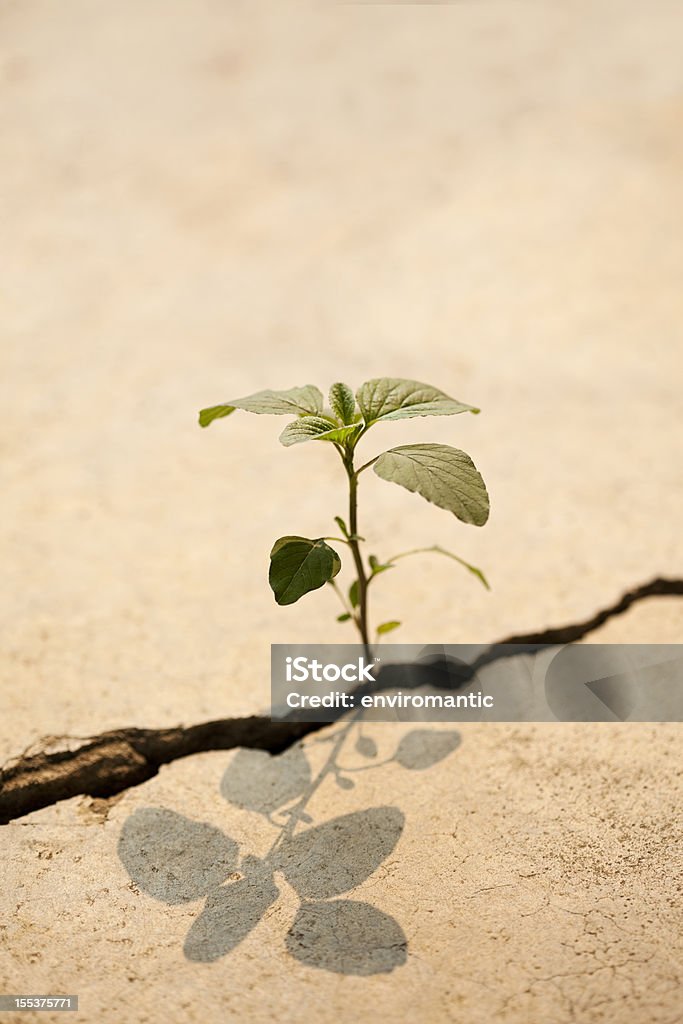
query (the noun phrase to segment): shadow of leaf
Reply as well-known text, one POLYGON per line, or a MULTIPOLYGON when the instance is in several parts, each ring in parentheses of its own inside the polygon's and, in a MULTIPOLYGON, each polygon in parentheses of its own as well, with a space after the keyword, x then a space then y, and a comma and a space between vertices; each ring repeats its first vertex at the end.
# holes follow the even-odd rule
POLYGON ((310 768, 304 752, 300 745, 295 745, 280 755, 274 756, 264 751, 248 749, 238 749, 226 770, 221 781, 221 795, 234 805, 267 815, 292 801, 302 794, 310 783, 310 768))
POLYGON ((377 755, 377 746, 373 738, 367 735, 360 734, 356 740, 355 747, 356 751, 366 758, 375 758, 377 755))
POLYGON ((302 904, 286 939, 287 951, 306 966, 349 975, 370 975, 389 972, 405 963, 407 958, 407 939, 398 922, 392 917, 366 903, 342 899, 328 902, 302 904))
POLYGON ((448 731, 422 729, 411 731, 403 736, 399 744, 394 758, 402 767, 413 770, 422 770, 432 766, 449 755, 460 745, 461 739, 460 734, 453 730, 448 731))
POLYGON ((208 824, 194 821, 165 808, 148 807, 136 810, 124 823, 118 844, 118 856, 135 884, 151 896, 169 904, 177 904, 198 899, 223 882, 236 867, 238 859, 238 845, 218 828, 208 824))
POLYGON ((278 896, 278 890, 270 873, 262 871, 247 871, 247 875, 239 881, 220 888, 209 895, 204 909, 192 925, 184 944, 184 953, 187 959, 197 962, 212 962, 228 953, 238 945, 258 923, 268 908, 278 896))
POLYGON ((282 871, 290 883, 303 898, 324 899, 348 891, 358 885, 371 875, 394 848, 401 834, 404 823, 404 815, 399 809, 391 806, 381 806, 344 815, 298 834, 284 842, 273 857, 273 868, 282 871))

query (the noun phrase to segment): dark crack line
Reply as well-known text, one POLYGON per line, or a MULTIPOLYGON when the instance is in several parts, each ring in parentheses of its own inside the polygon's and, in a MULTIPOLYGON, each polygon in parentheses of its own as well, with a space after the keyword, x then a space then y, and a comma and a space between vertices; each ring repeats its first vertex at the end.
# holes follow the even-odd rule
MULTIPOLYGON (((276 721, 261 715, 243 718, 220 719, 191 726, 160 729, 123 728, 102 733, 76 749, 22 755, 0 771, 0 825, 74 796, 85 795, 96 798, 108 798, 155 776, 162 765, 196 753, 245 747, 264 750, 276 756, 307 735, 328 725, 328 721, 301 722, 295 719, 276 721)), ((493 647, 508 645, 554 646, 576 642, 643 599, 656 596, 683 596, 683 579, 658 578, 627 592, 616 602, 582 622, 529 634, 513 635, 497 642, 493 647)), ((487 660, 486 653, 479 662, 487 660)))
POLYGON ((669 579, 658 577, 649 582, 624 593, 615 603, 601 610, 587 620, 562 627, 545 630, 541 632, 522 635, 514 635, 497 642, 498 646, 509 644, 525 644, 550 646, 573 643, 581 639, 601 626, 610 619, 624 613, 635 604, 650 597, 661 596, 683 596, 683 579, 669 579))
POLYGON ((183 757, 206 751, 248 747, 279 754, 309 732, 319 729, 323 723, 277 722, 261 715, 242 718, 216 720, 187 727, 181 726, 163 729, 124 728, 103 733, 76 749, 22 756, 13 764, 0 771, 0 825, 65 799, 80 795, 107 798, 146 781, 156 775, 161 766, 183 757))

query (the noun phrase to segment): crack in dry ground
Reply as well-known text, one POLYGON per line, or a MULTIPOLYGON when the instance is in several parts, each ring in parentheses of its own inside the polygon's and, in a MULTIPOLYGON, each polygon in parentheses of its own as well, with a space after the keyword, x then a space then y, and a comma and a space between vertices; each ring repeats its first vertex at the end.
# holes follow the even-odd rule
MULTIPOLYGON (((222 719, 193 725, 159 729, 126 728, 109 731, 90 738, 76 749, 26 751, 0 771, 0 825, 79 794, 105 800, 155 776, 162 765, 192 754, 243 747, 265 750, 274 755, 282 752, 307 734, 322 728, 330 722, 301 722, 294 719, 276 722, 265 716, 252 716, 244 718, 222 719)), ((683 596, 683 579, 656 578, 623 594, 619 600, 584 621, 535 633, 512 636, 496 642, 496 646, 515 644, 551 646, 576 642, 636 603, 652 596, 683 596)), ((47 737, 42 743, 69 740, 75 737, 47 737)))

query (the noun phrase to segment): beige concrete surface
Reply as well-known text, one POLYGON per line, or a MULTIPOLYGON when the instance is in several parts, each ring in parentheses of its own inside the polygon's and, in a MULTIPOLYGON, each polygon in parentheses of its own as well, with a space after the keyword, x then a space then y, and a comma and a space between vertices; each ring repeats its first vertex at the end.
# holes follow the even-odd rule
POLYGON ((438 559, 408 562, 376 591, 376 615, 403 619, 405 641, 484 640, 585 616, 626 587, 658 573, 680 574, 681 444, 681 119, 683 115, 682 15, 678 2, 416 5, 76 3, 2 4, 3 281, 0 559, 3 563, 0 747, 6 757, 46 733, 86 734, 124 724, 160 725, 243 712, 267 702, 268 642, 340 637, 331 595, 313 595, 288 610, 276 609, 265 577, 271 541, 285 532, 324 533, 343 506, 343 480, 329 450, 310 445, 286 451, 276 443, 283 420, 236 415, 204 432, 194 424, 198 407, 257 389, 393 374, 431 381, 484 410, 481 416, 387 424, 367 439, 367 453, 411 439, 443 440, 469 450, 490 486, 493 512, 481 532, 372 477, 363 479, 361 527, 379 553, 434 540, 486 567, 495 590, 489 595, 438 559))
MULTIPOLYGON (((412 726, 366 725, 362 732, 377 743, 376 769, 353 771, 369 762, 356 751, 354 726, 333 758, 356 788, 342 790, 330 773, 305 805, 312 822, 297 826, 293 839, 319 829, 316 841, 296 850, 295 867, 275 874, 276 891, 267 883, 247 885, 253 857, 265 858, 288 818, 274 814, 272 824, 257 812, 228 803, 220 794, 235 758, 253 771, 240 801, 255 807, 267 800, 258 752, 208 753, 177 762, 108 805, 79 798, 6 826, 0 965, 7 991, 34 990, 80 993, 79 1018, 82 1022, 230 1020, 449 1021, 563 1024, 574 1022, 676 1024, 681 980, 680 831, 676 822, 681 800, 680 734, 677 726, 586 725, 522 726, 464 724, 459 747, 424 771, 387 762, 412 726), (365 906, 349 925, 337 916, 341 899, 365 906), (296 918, 301 896, 309 916, 296 918)), ((316 781, 334 744, 309 741, 303 747, 316 781)), ((301 792, 297 765, 276 759, 272 770, 293 781, 290 798, 301 792)), ((431 725, 432 739, 451 730, 431 725)), ((341 736, 339 726, 315 739, 341 736)))
MULTIPOLYGON (((269 702, 269 643, 349 638, 328 593, 277 609, 267 583, 268 550, 281 534, 326 535, 344 506, 341 469, 323 446, 280 447, 283 419, 237 414, 200 432, 198 408, 264 388, 403 375, 436 384, 483 414, 382 425, 363 442, 368 455, 411 440, 448 442, 469 451, 488 483, 493 510, 489 524, 479 531, 368 474, 362 478, 360 528, 378 555, 436 542, 485 567, 494 587, 490 595, 445 560, 410 561, 377 582, 373 615, 402 619, 404 642, 481 642, 586 618, 625 590, 654 576, 681 576, 683 161, 683 10, 678 0, 411 4, 146 1, 0 0, 0 199, 3 257, 0 291, 0 764, 48 735, 86 736, 117 726, 160 726, 251 713, 269 702)), ((297 889, 278 868, 276 889, 219 836, 159 813, 149 857, 171 849, 174 864, 142 863, 142 829, 117 852, 134 811, 156 805, 227 832, 244 853, 264 857, 278 829, 221 797, 221 779, 236 754, 209 753, 167 766, 155 779, 107 804, 77 798, 0 829, 5 870, 0 927, 3 991, 79 991, 84 1022, 374 1020, 525 1024, 677 1024, 680 1019, 680 726, 465 726, 461 747, 430 769, 412 772, 393 763, 351 776, 355 789, 338 788, 330 775, 310 799, 310 825, 388 805, 406 817, 396 843, 394 811, 352 819, 361 856, 334 871, 358 884, 326 898, 296 925, 297 889), (204 903, 193 884, 211 876, 213 908, 189 958, 182 949, 204 903), (274 900, 235 949, 210 963, 196 956, 237 935, 270 894, 274 900), (215 870, 223 863, 237 891, 216 894, 215 870), (332 906, 346 897, 369 904, 377 914, 332 906)), ((682 603, 674 598, 644 602, 594 635, 605 642, 680 640, 682 603)), ((380 761, 394 751, 401 730, 375 725, 380 761)), ((299 892, 322 870, 297 847, 299 892)), ((314 770, 331 746, 307 743, 314 770)))

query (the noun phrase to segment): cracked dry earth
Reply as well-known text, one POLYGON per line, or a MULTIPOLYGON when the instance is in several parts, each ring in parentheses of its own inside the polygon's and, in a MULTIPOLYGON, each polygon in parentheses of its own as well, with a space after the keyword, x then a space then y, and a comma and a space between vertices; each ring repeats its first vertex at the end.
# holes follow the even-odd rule
MULTIPOLYGON (((439 440, 468 450, 491 488, 492 518, 476 532, 376 479, 362 483, 361 528, 379 557, 427 541, 455 550, 488 572, 491 594, 432 559, 388 573, 373 597, 376 619, 402 618, 405 643, 486 642, 593 619, 587 640, 677 644, 683 634, 681 589, 662 590, 605 619, 595 612, 659 576, 681 582, 681 310, 683 131, 683 16, 679 0, 427 4, 221 3, 0 0, 3 243, 3 338, 0 350, 0 565, 0 761, 3 765, 0 912, 0 991, 78 994, 84 1024, 172 1024, 206 1020, 546 1024, 681 1024, 681 724, 467 724, 407 740, 408 725, 370 725, 362 743, 341 724, 278 738, 262 717, 269 700, 269 642, 343 638, 328 594, 279 610, 265 582, 269 546, 281 533, 326 534, 339 507, 340 473, 320 445, 278 451, 279 421, 237 415, 201 433, 194 422, 199 407, 259 389, 394 375, 429 381, 482 408, 482 415, 378 425, 377 446, 439 440), (306 817, 288 834, 286 810, 304 798, 306 817), (343 771, 324 770, 332 751, 343 771)), ((25 1013, 16 1022, 63 1017, 25 1013)))

